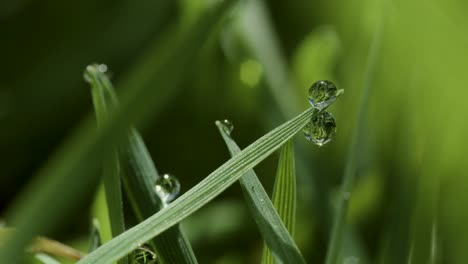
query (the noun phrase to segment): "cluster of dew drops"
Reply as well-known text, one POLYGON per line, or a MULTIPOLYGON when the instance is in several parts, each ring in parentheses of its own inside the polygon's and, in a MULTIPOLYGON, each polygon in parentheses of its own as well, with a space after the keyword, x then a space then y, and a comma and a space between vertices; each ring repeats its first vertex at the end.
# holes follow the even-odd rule
POLYGON ((336 86, 331 81, 325 80, 319 80, 312 84, 308 91, 308 100, 312 107, 318 109, 319 113, 311 118, 308 124, 304 127, 303 131, 306 139, 319 146, 323 146, 332 140, 336 132, 336 121, 332 114, 325 110, 330 104, 334 102, 339 95, 344 91, 342 90, 338 90, 336 86))

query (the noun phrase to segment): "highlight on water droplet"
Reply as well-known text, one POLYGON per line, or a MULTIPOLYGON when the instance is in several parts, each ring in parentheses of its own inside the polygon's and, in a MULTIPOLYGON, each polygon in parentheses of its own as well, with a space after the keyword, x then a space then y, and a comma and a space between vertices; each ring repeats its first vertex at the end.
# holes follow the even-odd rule
POLYGON ((308 140, 319 146, 322 146, 326 144, 331 141, 336 132, 336 123, 335 119, 332 114, 326 111, 323 111, 311 119, 309 123, 304 127, 303 131, 306 138, 308 140))
POLYGON ((157 262, 157 256, 152 247, 148 244, 144 244, 140 245, 133 251, 132 256, 133 262, 131 263, 144 264, 156 264, 157 262))
POLYGON ((107 65, 103 64, 92 64, 87 66, 84 72, 84 77, 85 81, 89 83, 90 82, 92 81, 94 75, 99 72, 102 73, 106 73, 108 69, 107 65))
POLYGON ((222 128, 224 132, 228 135, 230 135, 232 132, 234 128, 234 127, 233 123, 229 120, 227 119, 225 119, 221 121, 222 128))
POLYGON ((344 90, 338 90, 335 85, 335 84, 330 81, 326 80, 319 80, 312 84, 308 91, 309 102, 312 106, 321 110, 329 106, 332 102, 336 100, 337 96, 343 93, 344 90))
POLYGON ((155 187, 155 191, 156 193, 165 204, 167 204, 171 202, 176 198, 180 191, 180 184, 176 177, 170 174, 165 174, 156 180, 155 187))

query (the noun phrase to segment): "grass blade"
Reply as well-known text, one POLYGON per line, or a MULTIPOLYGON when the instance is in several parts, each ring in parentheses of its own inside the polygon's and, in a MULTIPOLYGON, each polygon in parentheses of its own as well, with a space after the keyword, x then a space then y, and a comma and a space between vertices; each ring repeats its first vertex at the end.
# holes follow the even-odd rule
MULTIPOLYGON (((288 225, 292 231, 294 219, 289 218, 286 220, 293 220, 283 223, 280 217, 281 213, 276 211, 274 206, 255 173, 254 170, 249 170, 244 176, 239 179, 247 204, 268 247, 272 250, 273 256, 269 250, 268 260, 271 262, 265 262, 265 256, 263 263, 274 263, 273 255, 274 255, 279 263, 306 263, 302 256, 292 237, 288 231, 288 225)), ((223 123, 217 120, 216 124, 232 156, 234 156, 241 151, 235 142, 226 131, 223 123)), ((282 157, 286 156, 291 157, 292 147, 291 140, 289 140, 282 149, 282 157), (283 153, 290 151, 291 153, 283 153)), ((289 163, 290 159, 279 159, 281 164, 289 163), (285 162, 281 162, 283 160, 288 160, 285 162)), ((292 207, 295 207, 295 199, 292 199, 294 203, 292 207)), ((290 198, 295 198, 295 187, 294 194, 290 198)), ((287 194, 293 194, 289 192, 287 194)), ((294 210, 289 211, 294 212, 294 210)))
MULTIPOLYGON (((272 198, 273 204, 287 229, 293 237, 294 233, 296 208, 296 186, 295 169, 293 147, 292 141, 290 140, 282 147, 278 164, 278 170, 274 186, 272 198)), ((274 264, 275 262, 269 248, 264 247, 262 261, 265 264, 274 264)))
POLYGON ((208 12, 172 45, 166 56, 154 71, 159 78, 159 90, 152 87, 134 87, 125 91, 122 97, 121 105, 97 133, 91 117, 87 118, 72 137, 68 139, 52 158, 38 173, 7 212, 7 220, 15 225, 18 231, 13 236, 8 238, 0 249, 0 263, 14 263, 21 255, 23 249, 35 235, 49 231, 65 216, 63 212, 77 204, 84 193, 97 185, 97 180, 92 176, 98 171, 101 157, 109 155, 116 142, 126 137, 126 129, 132 124, 139 124, 146 120, 153 114, 160 110, 158 102, 164 99, 167 94, 177 86, 189 69, 186 65, 191 63, 210 34, 212 29, 221 19, 231 5, 233 1, 224 1, 208 12), (47 215, 43 211, 47 209, 47 215), (30 223, 34 218, 34 224, 30 223))
MULTIPOLYGON (((157 212, 163 207, 163 203, 155 192, 154 187, 155 181, 160 177, 157 171, 142 139, 136 129, 131 128, 127 139, 120 149, 118 158, 125 192, 138 220, 142 221, 157 212)), ((158 259, 164 263, 197 263, 192 249, 188 241, 177 225, 152 240, 154 245, 158 253, 158 259)), ((96 87, 97 92, 95 92, 97 99, 102 105, 100 107, 107 110, 118 107, 118 99, 108 77, 103 72, 98 70, 100 66, 97 65, 89 67, 88 75, 94 80, 99 80, 103 85, 96 87)))
POLYGON ((102 245, 101 237, 100 233, 100 229, 98 219, 93 219, 91 229, 89 238, 90 240, 89 244, 89 248, 88 252, 91 252, 98 248, 98 247, 102 245))
POLYGON ((318 109, 310 108, 302 113, 263 136, 214 171, 198 184, 160 211, 143 222, 115 238, 81 260, 79 264, 104 263, 109 263, 124 256, 139 245, 158 235, 177 223, 181 221, 210 201, 239 179, 243 175, 272 153, 304 127, 309 122, 310 118, 318 113, 318 109))
POLYGON ((364 86, 356 120, 357 120, 350 146, 348 151, 346 164, 343 177, 343 180, 340 192, 340 198, 338 207, 333 224, 331 237, 326 258, 326 264, 334 264, 338 263, 345 235, 346 225, 346 218, 350 199, 355 179, 356 167, 358 160, 360 143, 362 139, 362 130, 364 129, 365 115, 368 107, 370 91, 370 87, 372 83, 375 66, 378 56, 382 34, 381 25, 378 25, 372 41, 366 67, 364 86))
POLYGON ((40 254, 35 254, 35 256, 34 257, 39 261, 44 264, 61 264, 60 262, 49 256, 45 254, 39 253, 40 254))
MULTIPOLYGON (((104 185, 107 206, 112 236, 112 238, 125 231, 123 208, 121 180, 119 162, 116 149, 109 156, 104 158, 103 163, 103 173, 102 178, 104 185)), ((104 65, 91 65, 86 68, 84 76, 86 81, 90 84, 92 97, 98 125, 99 126, 107 120, 112 112, 112 108, 116 107, 116 98, 105 93, 105 90, 113 89, 111 82, 105 75, 104 73, 108 68, 104 65)), ((118 262, 124 264, 128 262, 126 258, 118 262)))

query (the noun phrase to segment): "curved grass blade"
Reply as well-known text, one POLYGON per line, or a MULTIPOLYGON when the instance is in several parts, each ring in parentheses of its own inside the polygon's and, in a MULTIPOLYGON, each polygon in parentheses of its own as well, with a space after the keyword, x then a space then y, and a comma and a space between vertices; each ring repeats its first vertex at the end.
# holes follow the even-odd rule
MULTIPOLYGON (((119 152, 119 163, 125 192, 138 220, 142 221, 149 217, 158 211, 164 206, 159 196, 155 194, 154 185, 155 181, 160 177, 157 171, 142 139, 136 129, 131 128, 127 138, 123 144, 121 144, 119 152)), ((175 226, 152 240, 154 245, 158 253, 158 259, 164 263, 197 263, 194 253, 187 239, 178 226, 175 226)), ((94 65, 89 67, 88 75, 94 80, 98 80, 103 84, 94 87, 97 91, 93 93, 101 108, 109 110, 118 107, 118 100, 113 87, 110 81, 104 72, 98 70, 100 65, 94 65)))
MULTIPOLYGON (((108 157, 104 157, 103 164, 103 173, 102 178, 104 185, 105 192, 112 237, 114 237, 125 231, 121 182, 121 179, 119 163, 117 152, 114 147, 114 150, 108 157)), ((116 107, 117 100, 115 96, 109 96, 112 94, 106 94, 104 90, 113 89, 110 80, 106 77, 104 73, 107 68, 105 65, 91 65, 86 68, 84 75, 86 81, 90 84, 92 97, 98 125, 99 126, 107 120, 113 111, 112 108, 116 107)), ((125 258, 119 261, 119 263, 124 264, 129 261, 125 258)))
MULTIPOLYGON (((277 210, 278 214, 292 237, 294 236, 296 208, 296 185, 295 168, 293 146, 291 139, 282 147, 278 164, 278 169, 273 191, 272 200, 274 206, 277 210)), ((273 257, 269 248, 264 247, 262 259, 262 264, 274 264, 275 262, 273 257)))
POLYGON ((160 234, 166 230, 184 219, 210 201, 239 179, 243 175, 259 163, 291 138, 307 124, 311 117, 318 114, 318 109, 310 108, 302 113, 263 136, 214 171, 198 184, 160 211, 146 220, 110 241, 80 261, 79 264, 103 263, 101 264, 109 263, 124 256, 129 252, 141 244, 160 234))
POLYGON ((213 27, 221 20, 233 1, 224 1, 208 12, 170 47, 164 60, 154 69, 155 75, 160 79, 156 82, 160 85, 157 90, 150 86, 132 87, 122 94, 121 105, 97 133, 90 115, 76 131, 55 154, 52 158, 38 173, 7 212, 7 220, 15 225, 18 231, 13 236, 8 238, 0 249, 0 263, 14 263, 21 255, 23 249, 35 235, 49 231, 60 221, 63 216, 62 212, 74 206, 81 198, 83 193, 95 187, 98 181, 94 176, 99 168, 100 158, 109 154, 116 143, 125 138, 127 128, 132 124, 140 124, 153 114, 158 112, 162 106, 167 94, 177 86, 189 69, 186 65, 191 63, 210 34, 213 27))
POLYGON ((360 143, 362 139, 362 131, 364 128, 365 118, 365 114, 368 108, 370 89, 372 82, 376 61, 377 63, 379 49, 382 36, 382 25, 379 24, 374 34, 369 53, 366 68, 364 86, 357 116, 357 123, 353 132, 353 136, 351 142, 348 152, 345 170, 344 169, 343 181, 340 192, 341 199, 339 201, 338 207, 333 224, 331 237, 326 258, 326 264, 334 264, 338 263, 345 235, 346 225, 346 218, 350 199, 355 179, 356 170, 356 166, 358 162, 360 143))
MULTIPOLYGON (((239 180, 241 186, 249 208, 266 244, 270 248, 272 252, 268 251, 268 260, 271 262, 265 262, 265 255, 262 263, 274 263, 273 254, 279 263, 306 263, 288 230, 288 226, 293 227, 291 221, 283 223, 279 213, 276 209, 255 173, 254 170, 249 170, 239 180)), ((231 136, 226 133, 224 125, 219 121, 215 122, 232 156, 234 156, 241 151, 231 136)), ((291 139, 283 147, 281 153, 288 151, 292 151, 291 139)), ((282 157, 287 156, 282 153, 282 157)), ((295 205, 295 198, 294 203, 293 208, 295 205)))

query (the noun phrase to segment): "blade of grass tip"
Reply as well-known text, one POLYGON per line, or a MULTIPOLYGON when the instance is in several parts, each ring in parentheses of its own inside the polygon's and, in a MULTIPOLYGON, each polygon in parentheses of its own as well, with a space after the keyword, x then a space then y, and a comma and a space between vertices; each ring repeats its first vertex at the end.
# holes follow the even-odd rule
MULTIPOLYGON (((109 156, 104 158, 103 163, 103 174, 102 178, 104 185, 106 198, 106 202, 111 229, 112 238, 125 231, 125 225, 124 220, 120 170, 116 147, 114 150, 109 156)), ((113 89, 111 83, 104 73, 107 69, 107 66, 94 64, 87 67, 85 71, 85 80, 91 85, 91 92, 97 120, 98 126, 102 125, 108 119, 112 109, 116 107, 116 98, 103 92, 107 89, 113 89)), ((127 257, 119 261, 120 264, 124 264, 128 262, 127 257)))
MULTIPOLYGON (((293 146, 291 139, 282 147, 278 164, 277 174, 273 190, 272 201, 286 227, 293 237, 294 234, 296 207, 296 185, 295 170, 293 146)), ((275 264, 274 260, 270 250, 266 247, 264 247, 262 259, 262 263, 267 264, 275 264)))
POLYGON ((181 221, 213 199, 236 181, 249 170, 255 166, 277 149, 305 126, 310 120, 310 118, 318 114, 318 109, 310 108, 302 113, 263 136, 214 171, 198 184, 154 215, 105 244, 84 258, 78 263, 82 264, 101 263, 109 263, 123 256, 141 244, 160 234, 172 226, 181 221))
MULTIPOLYGON (((273 254, 278 263, 306 263, 288 230, 287 227, 292 227, 291 221, 283 223, 281 218, 263 187, 261 183, 253 170, 249 170, 239 180, 241 186, 249 208, 264 240, 273 253, 269 252, 269 262, 265 262, 265 257, 261 263, 274 263, 273 254)), ((230 135, 232 128, 228 128, 224 122, 216 121, 217 126, 232 156, 234 156, 241 151, 230 135)), ((291 152, 291 139, 285 145, 291 152)), ((291 220, 289 217, 287 220, 291 220)))
MULTIPOLYGON (((82 258, 84 254, 77 250, 67 245, 61 243, 57 241, 44 237, 36 237, 32 242, 31 246, 26 250, 31 253, 37 253, 37 254, 41 253, 50 255, 59 256, 71 260, 76 261, 82 258)), ((0 228, 0 247, 6 238, 13 235, 17 230, 13 228, 0 228)))
MULTIPOLYGON (((131 128, 126 141, 120 146, 119 157, 122 178, 125 192, 138 220, 142 221, 149 217, 164 207, 164 203, 156 193, 154 187, 156 180, 160 177, 141 137, 135 128, 131 128)), ((186 237, 181 231, 179 226, 175 226, 152 240, 158 254, 158 259, 164 263, 197 263, 194 253, 186 237)), ((105 73, 97 71, 95 78, 109 84, 98 87, 100 100, 103 108, 110 109, 118 107, 118 100, 114 89, 105 73)))
POLYGON ((326 258, 326 264, 337 264, 342 248, 345 231, 346 219, 347 213, 355 178, 356 170, 356 165, 358 162, 360 141, 362 140, 362 130, 364 129, 365 121, 365 115, 368 107, 370 92, 370 87, 372 84, 375 67, 378 57, 383 28, 383 21, 380 21, 376 28, 371 45, 366 65, 366 69, 361 100, 359 105, 355 128, 354 129, 352 139, 348 151, 346 164, 343 176, 343 180, 340 192, 340 197, 332 228, 332 231, 326 258))
POLYGON ((99 219, 93 219, 90 233, 89 240, 90 238, 89 248, 88 252, 91 252, 98 248, 98 247, 102 245, 101 237, 100 232, 100 226, 98 220, 99 219))
POLYGON ((93 177, 99 168, 100 158, 109 154, 117 142, 126 136, 125 130, 132 124, 141 124, 151 116, 160 111, 160 103, 168 92, 176 87, 190 68, 185 66, 190 64, 215 26, 219 23, 233 3, 233 1, 224 1, 205 14, 191 29, 182 34, 176 43, 170 47, 165 58, 155 69, 155 76, 159 76, 160 89, 148 86, 130 88, 122 95, 121 105, 97 133, 93 119, 89 116, 74 133, 35 176, 7 211, 6 215, 9 222, 16 226, 18 231, 15 235, 8 238, 0 249, 0 263, 14 263, 21 255, 23 249, 36 234, 49 232, 65 215, 61 213, 74 206, 81 198, 84 193, 97 185, 98 179, 93 177), (46 215, 43 210, 48 210, 46 215))

